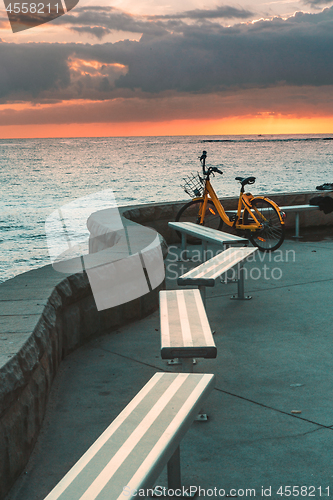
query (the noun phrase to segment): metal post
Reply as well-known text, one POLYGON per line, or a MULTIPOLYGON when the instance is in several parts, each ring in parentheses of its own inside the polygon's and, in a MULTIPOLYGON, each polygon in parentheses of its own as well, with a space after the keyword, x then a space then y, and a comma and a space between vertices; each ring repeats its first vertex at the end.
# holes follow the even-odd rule
POLYGON ((239 263, 238 266, 238 282, 237 280, 238 291, 237 295, 231 297, 231 299, 242 300, 248 300, 252 298, 251 296, 245 296, 244 291, 244 270, 243 263, 239 263))
MULTIPOLYGON (((226 284, 228 284, 228 276, 227 271, 226 273, 225 271, 223 279, 221 276, 220 282, 226 284)), ((230 244, 226 243, 223 244, 223 249, 224 251, 228 249, 229 247, 230 249, 230 244)))
MULTIPOLYGON (((182 368, 182 372, 185 373, 193 373, 193 363, 196 361, 191 358, 181 358, 182 368)), ((206 413, 205 414, 203 409, 201 409, 199 413, 194 420, 199 421, 207 421, 208 417, 206 413)))
POLYGON ((206 287, 203 285, 199 285, 198 287, 200 291, 202 299, 204 306, 206 306, 206 287))
POLYGON ((193 373, 193 359, 191 358, 181 358, 182 368, 182 372, 185 373, 193 373))
POLYGON ((295 221, 295 237, 298 238, 299 238, 299 212, 296 212, 295 221))
POLYGON ((189 260, 187 254, 188 254, 187 245, 186 233, 181 233, 181 256, 179 260, 180 261, 189 260))
POLYGON ((179 445, 168 462, 167 466, 168 484, 168 488, 174 490, 178 489, 182 489, 181 482, 181 478, 180 455, 180 450, 179 445))
POLYGON ((202 252, 201 259, 202 263, 206 261, 207 247, 207 241, 203 240, 202 241, 202 250, 201 254, 202 252))
POLYGON ((298 212, 296 212, 295 217, 295 233, 294 238, 296 239, 300 239, 301 237, 299 233, 299 229, 300 225, 299 221, 300 217, 300 213, 298 212))
POLYGON ((244 269, 242 265, 240 264, 239 263, 238 272, 238 298, 240 299, 244 299, 244 269))

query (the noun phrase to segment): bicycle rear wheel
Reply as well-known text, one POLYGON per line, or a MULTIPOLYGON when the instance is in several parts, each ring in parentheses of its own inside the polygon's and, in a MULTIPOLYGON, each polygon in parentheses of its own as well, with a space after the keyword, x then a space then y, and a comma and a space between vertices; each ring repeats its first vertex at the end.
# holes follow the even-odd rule
MULTIPOLYGON (((176 222, 191 222, 199 225, 199 212, 203 202, 202 198, 197 200, 193 200, 188 203, 181 208, 177 215, 175 219, 176 222)), ((208 200, 204 217, 204 221, 203 226, 211 228, 218 230, 222 230, 223 222, 216 209, 212 201, 208 200)), ((197 238, 187 235, 187 242, 190 244, 198 244, 202 242, 197 238)), ((181 234, 178 230, 176 232, 181 240, 181 234)))
MULTIPOLYGON (((255 198, 252 201, 252 206, 257 209, 252 211, 258 221, 262 224, 263 228, 253 232, 248 230, 248 237, 253 244, 258 247, 259 250, 263 252, 270 252, 279 248, 283 242, 285 237, 285 226, 281 221, 278 213, 275 207, 269 199, 255 198)), ((245 211, 244 216, 244 224, 253 224, 254 221, 249 212, 245 211)))

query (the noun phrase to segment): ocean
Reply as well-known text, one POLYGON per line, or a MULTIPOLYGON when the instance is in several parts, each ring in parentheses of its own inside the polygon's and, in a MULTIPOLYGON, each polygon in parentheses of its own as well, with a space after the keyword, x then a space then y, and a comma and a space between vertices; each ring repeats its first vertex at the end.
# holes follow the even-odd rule
POLYGON ((98 138, 24 139, 0 140, 1 209, 0 216, 0 281, 5 281, 20 273, 50 263, 45 234, 45 221, 53 211, 74 200, 107 189, 111 189, 119 206, 168 201, 190 200, 181 187, 183 176, 200 170, 199 157, 203 150, 207 150, 207 165, 220 167, 225 173, 212 179, 215 189, 219 196, 236 196, 239 192, 239 184, 234 180, 235 176, 256 176, 256 182, 251 188, 252 194, 266 194, 284 192, 298 192, 314 190, 317 185, 333 181, 333 137, 326 135, 266 135, 262 136, 213 136, 98 138))

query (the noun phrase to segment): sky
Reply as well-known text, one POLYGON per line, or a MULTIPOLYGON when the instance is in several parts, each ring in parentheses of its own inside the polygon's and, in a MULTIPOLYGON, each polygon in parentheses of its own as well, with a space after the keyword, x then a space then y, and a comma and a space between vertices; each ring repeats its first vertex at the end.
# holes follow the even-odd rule
POLYGON ((333 133, 333 0, 243 0, 222 2, 218 0, 81 0, 70 12, 43 25, 13 33, 9 23, 4 3, 0 5, 0 138, 32 137, 127 136, 156 135, 197 135, 333 133))

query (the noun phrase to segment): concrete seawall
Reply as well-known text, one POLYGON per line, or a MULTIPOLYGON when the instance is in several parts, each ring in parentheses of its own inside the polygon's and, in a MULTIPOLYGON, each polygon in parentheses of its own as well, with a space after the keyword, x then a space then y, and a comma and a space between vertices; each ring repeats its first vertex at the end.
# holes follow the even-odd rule
MULTIPOLYGON (((168 221, 175 220, 176 215, 181 207, 191 200, 189 198, 181 202, 158 203, 147 205, 138 205, 130 208, 126 207, 122 209, 123 215, 133 221, 153 228, 164 237, 168 244, 177 242, 176 235, 168 226, 168 221)), ((269 194, 266 196, 276 202, 279 206, 304 205, 308 204, 310 199, 321 194, 329 194, 326 192, 313 191, 301 193, 279 193, 269 194)), ((312 211, 305 211, 300 213, 300 227, 307 227, 333 225, 333 213, 327 215, 317 209, 312 211)), ((238 197, 230 197, 228 198, 223 198, 223 205, 226 210, 233 210, 237 208, 238 197)), ((295 229, 295 219, 296 211, 288 211, 286 222, 286 229, 295 229)), ((228 227, 224 225, 222 230, 227 231, 228 227)))
MULTIPOLYGON (((4 497, 26 464, 36 441, 43 418, 51 385, 61 361, 66 355, 91 338, 111 331, 124 324, 142 318, 158 308, 158 293, 163 284, 145 296, 117 307, 98 312, 95 304, 86 274, 65 275, 55 272, 51 265, 45 267, 25 273, 5 282, 0 285, 0 313, 1 317, 0 344, 0 500, 4 497)), ((169 230, 167 222, 174 219, 183 202, 145 205, 121 208, 123 215, 137 223, 153 227, 166 239, 169 244, 174 242, 175 235, 169 230)), ((301 227, 333 224, 333 214, 326 215, 318 210, 301 214, 301 227)), ((282 194, 269 196, 280 205, 306 204, 315 193, 282 194)), ((235 197, 222 200, 226 209, 235 209, 235 197)), ((289 214, 286 227, 293 228, 294 214, 289 214)))
MULTIPOLYGON (((165 281, 146 294, 128 302, 111 308, 98 311, 86 272, 70 275, 57 272, 50 265, 22 274, 0 284, 0 476, 0 499, 2 500, 26 465, 35 444, 42 423, 51 386, 60 364, 66 355, 90 339, 112 331, 125 324, 143 318, 156 310, 159 303, 159 290, 165 287, 165 281)), ((167 247, 165 242, 161 241, 163 257, 167 256, 167 247)))

